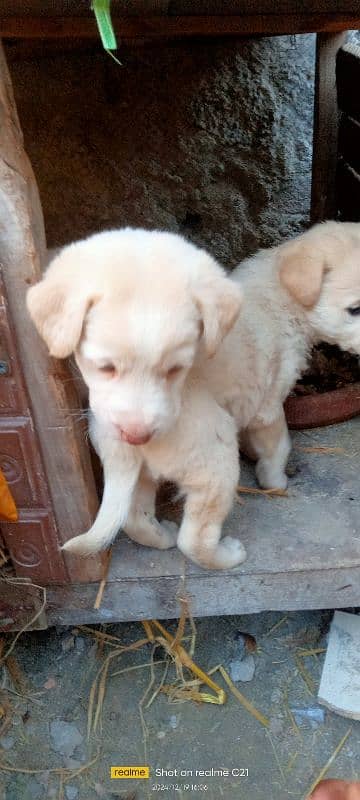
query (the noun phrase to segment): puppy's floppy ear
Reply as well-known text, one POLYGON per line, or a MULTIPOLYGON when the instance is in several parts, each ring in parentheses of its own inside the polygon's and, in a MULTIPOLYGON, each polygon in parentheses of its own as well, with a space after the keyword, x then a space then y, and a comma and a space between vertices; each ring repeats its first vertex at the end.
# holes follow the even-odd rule
POLYGON ((317 238, 309 233, 279 248, 279 274, 282 285, 297 302, 306 308, 312 308, 317 302, 320 296, 323 278, 326 266, 326 256, 317 238))
POLYGON ((80 339, 86 313, 92 302, 92 298, 87 287, 78 283, 68 266, 60 255, 49 268, 40 282, 28 290, 26 301, 30 315, 40 335, 47 345, 51 356, 62 358, 69 356, 75 349, 80 339))
POLYGON ((203 334, 207 355, 212 358, 223 339, 233 326, 239 314, 242 303, 243 294, 239 285, 227 278, 220 268, 211 260, 212 269, 206 270, 197 282, 194 295, 196 304, 200 313, 203 329, 203 334))

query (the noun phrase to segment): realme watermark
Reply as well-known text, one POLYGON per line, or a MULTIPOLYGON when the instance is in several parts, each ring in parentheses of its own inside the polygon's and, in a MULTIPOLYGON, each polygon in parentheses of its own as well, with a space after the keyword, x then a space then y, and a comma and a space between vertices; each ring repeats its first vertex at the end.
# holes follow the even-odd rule
POLYGON ((149 766, 110 766, 110 777, 113 779, 149 779, 150 775, 150 770, 149 766))

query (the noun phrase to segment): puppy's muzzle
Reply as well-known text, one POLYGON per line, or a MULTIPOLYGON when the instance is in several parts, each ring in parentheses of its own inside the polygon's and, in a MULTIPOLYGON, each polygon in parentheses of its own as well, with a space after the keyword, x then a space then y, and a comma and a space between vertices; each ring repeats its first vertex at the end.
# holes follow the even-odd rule
POLYGON ((150 441, 153 435, 153 431, 148 429, 141 426, 122 427, 117 424, 115 427, 119 437, 121 440, 131 445, 143 445, 150 441))

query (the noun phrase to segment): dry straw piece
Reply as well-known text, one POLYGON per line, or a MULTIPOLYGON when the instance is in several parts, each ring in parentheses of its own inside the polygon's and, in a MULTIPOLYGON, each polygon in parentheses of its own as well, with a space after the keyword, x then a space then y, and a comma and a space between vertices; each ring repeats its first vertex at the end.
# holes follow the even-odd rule
POLYGON ((337 454, 348 455, 342 447, 330 446, 324 446, 318 445, 320 446, 296 446, 296 449, 302 452, 311 454, 328 455, 337 454))
POLYGON ((345 744, 348 738, 352 731, 350 727, 342 738, 330 757, 315 779, 311 785, 309 789, 304 796, 304 800, 310 800, 312 794, 317 786, 323 778, 328 771, 330 767, 333 763, 341 750, 345 744))
POLYGON ((112 547, 107 552, 105 556, 104 573, 99 585, 99 587, 95 601, 93 606, 96 611, 100 608, 103 596, 107 581, 110 566, 112 555, 112 547))
POLYGON ((286 489, 281 489, 277 488, 271 489, 261 489, 253 487, 249 487, 238 485, 237 488, 237 492, 241 494, 251 494, 269 497, 287 497, 288 493, 286 489))

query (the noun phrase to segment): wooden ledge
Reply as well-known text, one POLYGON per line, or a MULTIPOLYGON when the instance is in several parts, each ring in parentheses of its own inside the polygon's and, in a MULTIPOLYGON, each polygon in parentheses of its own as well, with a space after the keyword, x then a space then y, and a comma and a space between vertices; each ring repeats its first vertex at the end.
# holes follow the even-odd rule
MULTIPOLYGON (((318 32, 334 32, 353 29, 360 29, 360 10, 358 14, 340 13, 241 15, 220 16, 216 15, 202 16, 180 16, 174 17, 164 16, 120 17, 116 15, 113 19, 113 24, 119 39, 156 39, 227 36, 278 35, 318 32)), ((94 18, 88 17, 18 17, 0 18, 0 37, 7 38, 39 39, 78 38, 92 39, 99 36, 94 18)))

